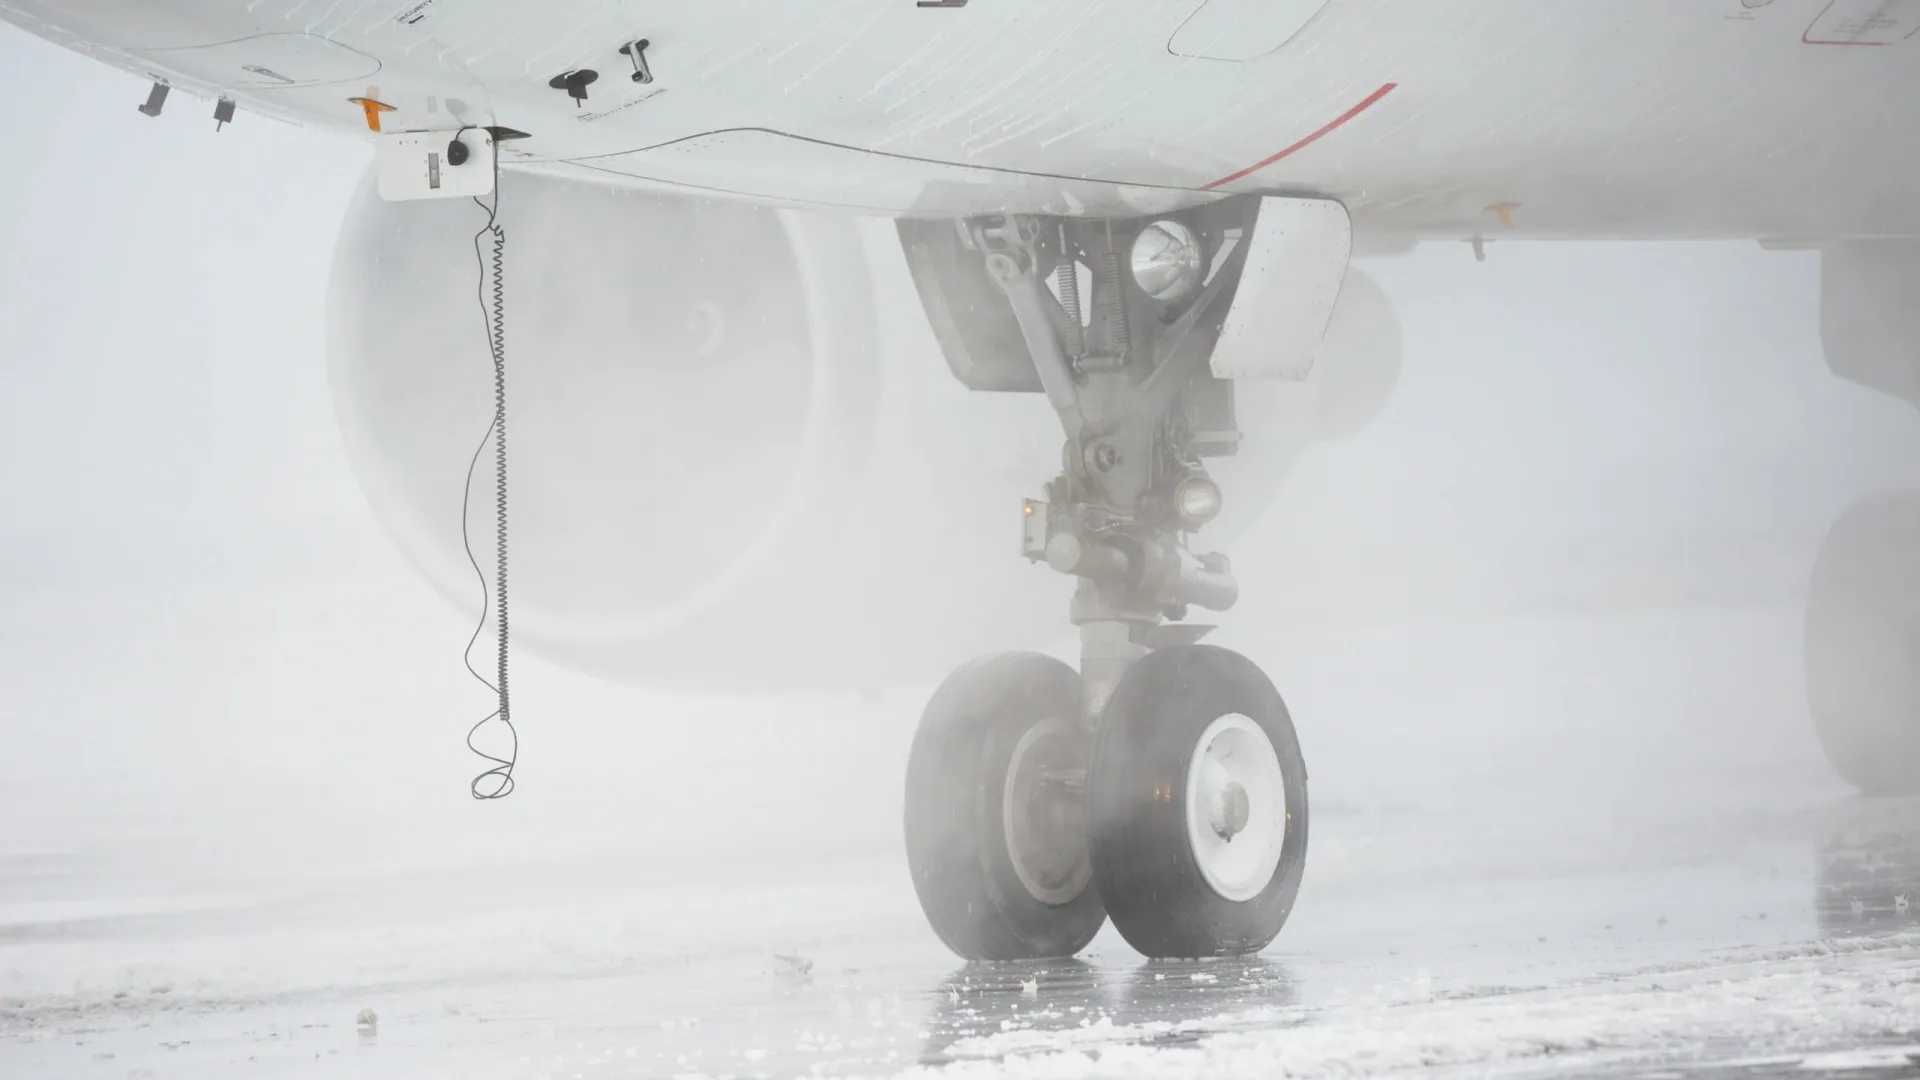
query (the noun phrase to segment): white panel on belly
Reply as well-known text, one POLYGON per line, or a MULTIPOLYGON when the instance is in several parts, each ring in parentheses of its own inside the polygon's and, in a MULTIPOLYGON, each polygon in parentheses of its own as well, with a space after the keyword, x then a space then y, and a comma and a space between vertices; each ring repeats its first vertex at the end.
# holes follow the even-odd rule
POLYGON ((193 81, 224 89, 269 90, 354 82, 369 78, 382 69, 380 61, 343 44, 319 36, 302 33, 267 33, 224 43, 185 48, 157 49, 131 49, 127 51, 193 81))
POLYGON ((1803 35, 1802 42, 1815 45, 1889 45, 1908 39, 1920 30, 1920 0, 1834 0, 1816 18, 1803 35))

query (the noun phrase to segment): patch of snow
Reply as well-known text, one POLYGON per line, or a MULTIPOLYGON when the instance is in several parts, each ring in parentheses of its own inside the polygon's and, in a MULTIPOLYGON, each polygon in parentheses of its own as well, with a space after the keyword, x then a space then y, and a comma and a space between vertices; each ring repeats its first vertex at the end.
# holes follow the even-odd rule
POLYGON ((182 915, 161 931, 129 938, 106 933, 43 933, 0 945, 0 1034, 49 1015, 209 1008, 403 987, 476 985, 552 975, 619 974, 650 970, 691 958, 750 954, 763 950, 764 912, 783 911, 783 929, 810 940, 844 934, 850 912, 859 926, 883 923, 899 908, 898 898, 860 883, 745 888, 696 885, 605 890, 566 902, 450 912, 432 892, 368 900, 368 906, 314 914, 297 912, 241 922, 219 907, 182 915))
MULTIPOLYGON (((1579 1070, 1647 1062, 1703 1041, 1738 1040, 1758 1050, 1791 1051, 1857 1043, 1887 1030, 1902 1030, 1920 1011, 1920 934, 1735 957, 1690 967, 1675 966, 1613 979, 1518 993, 1405 1002, 1382 998, 1329 1009, 1263 1009, 1182 1023, 1098 1024, 1063 1031, 1019 1030, 962 1040, 948 1050, 956 1062, 938 1071, 919 1068, 896 1074, 896 1080, 1111 1078, 1208 1078, 1262 1075, 1296 1078, 1382 1076, 1437 1067, 1490 1070, 1549 1067, 1579 1070), (1170 1036, 1182 1036, 1179 1046, 1155 1046, 1170 1036)), ((1814 1069, 1857 1067, 1830 1062, 1903 1060, 1904 1049, 1786 1059, 1814 1069)))
POLYGON ((1920 1063, 1920 1044, 1811 1055, 1798 1062, 1799 1069, 1811 1071, 1859 1071, 1908 1068, 1920 1063))

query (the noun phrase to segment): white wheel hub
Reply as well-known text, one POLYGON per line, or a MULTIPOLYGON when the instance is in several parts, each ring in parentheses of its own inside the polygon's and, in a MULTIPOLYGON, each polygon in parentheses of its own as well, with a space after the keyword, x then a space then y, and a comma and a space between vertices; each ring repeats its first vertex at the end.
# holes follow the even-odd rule
POLYGON ((1084 891, 1093 874, 1085 819, 1085 764, 1079 736, 1072 721, 1054 717, 1032 727, 1020 738, 1010 758, 1002 803, 1002 818, 1007 850, 1017 879, 1034 899, 1054 907, 1070 903, 1084 891))
POLYGON ((1231 714, 1213 720, 1196 742, 1189 765, 1186 789, 1186 818, 1189 846, 1207 883, 1220 897, 1235 902, 1249 901, 1266 889, 1278 867, 1288 829, 1285 782, 1274 747, 1262 727, 1245 715, 1231 714))

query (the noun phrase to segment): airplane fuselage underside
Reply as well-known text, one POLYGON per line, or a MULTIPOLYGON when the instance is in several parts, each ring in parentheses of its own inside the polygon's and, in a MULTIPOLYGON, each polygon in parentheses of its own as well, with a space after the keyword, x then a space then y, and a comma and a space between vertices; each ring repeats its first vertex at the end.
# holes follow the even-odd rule
POLYGON ((1609 0, 1591 3, 1433 2, 1429 0, 980 0, 949 6, 870 0, 799 4, 464 0, 0 0, 0 17, 123 69, 254 112, 370 137, 365 101, 378 101, 383 132, 500 125, 530 136, 506 144, 504 164, 609 182, 896 216, 955 217, 992 211, 1095 217, 1159 213, 1234 193, 1305 194, 1341 200, 1365 237, 1749 237, 1785 241, 1920 234, 1912 147, 1920 144, 1920 113, 1890 107, 1920 97, 1920 0, 1609 0), (594 71, 575 97, 565 77, 594 71), (644 82, 630 47, 643 40, 644 82))

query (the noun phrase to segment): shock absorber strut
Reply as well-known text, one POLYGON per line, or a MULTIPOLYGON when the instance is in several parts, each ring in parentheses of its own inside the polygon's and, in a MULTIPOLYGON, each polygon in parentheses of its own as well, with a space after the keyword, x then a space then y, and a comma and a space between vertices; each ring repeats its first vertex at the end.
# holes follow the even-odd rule
POLYGON ((1101 312, 1102 323, 1107 335, 1107 345, 1114 358, 1113 367, 1124 366, 1131 354, 1131 340, 1127 317, 1128 313, 1121 255, 1112 248, 1112 237, 1108 235, 1108 249, 1100 254, 1097 261, 1094 288, 1094 299, 1101 312))
MULTIPOLYGON (((1245 255, 1226 228, 1215 229, 1219 269, 1190 295, 1168 302, 1140 294, 1135 300, 1162 305, 1141 323, 1151 331, 1136 353, 1130 320, 1131 282, 1121 255, 1135 234, 1111 223, 1062 223, 1050 228, 1018 216, 977 223, 971 233, 992 281, 1006 295, 1041 382, 1066 431, 1065 471, 1049 488, 1049 501, 1027 503, 1027 557, 1079 579, 1070 616, 1081 629, 1084 718, 1091 724, 1130 663, 1158 644, 1195 641, 1208 628, 1161 625, 1184 617, 1189 605, 1223 611, 1237 602, 1238 588, 1224 556, 1192 554, 1185 539, 1217 510, 1218 488, 1206 480, 1196 458, 1207 449, 1195 442, 1187 414, 1190 387, 1212 378, 1202 371, 1245 255), (1092 321, 1083 324, 1075 261, 1084 254, 1093 265, 1092 321), (1179 499, 1183 484, 1211 500, 1179 499), (1193 510, 1203 501, 1215 504, 1205 514, 1193 510)), ((1239 225, 1240 208, 1229 206, 1220 215, 1239 225)))
POLYGON ((1086 355, 1085 337, 1083 315, 1079 294, 1078 263, 1069 255, 1056 270, 1055 279, 1063 314, 1063 342, 1068 357, 1076 362, 1086 355))

